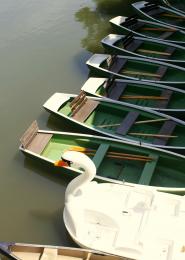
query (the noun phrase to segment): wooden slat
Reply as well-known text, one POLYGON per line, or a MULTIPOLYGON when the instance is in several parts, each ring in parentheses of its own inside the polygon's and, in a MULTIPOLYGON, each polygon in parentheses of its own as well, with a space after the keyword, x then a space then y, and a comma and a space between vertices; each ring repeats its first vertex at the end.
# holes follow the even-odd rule
POLYGON ((120 97, 123 93, 126 88, 128 83, 124 82, 126 83, 122 82, 115 82, 113 86, 109 92, 108 91, 108 96, 106 96, 114 100, 119 100, 120 97))
POLYGON ((37 133, 30 143, 29 144, 26 149, 32 152, 39 154, 41 154, 41 153, 44 149, 50 140, 52 138, 53 134, 43 133, 37 133))
POLYGON ((72 115, 72 118, 80 122, 84 122, 94 110, 97 106, 98 106, 99 102, 94 100, 87 100, 86 102, 79 110, 73 117, 72 115))
POLYGON ((20 141, 23 147, 26 148, 28 145, 32 140, 37 133, 39 128, 38 127, 36 120, 35 120, 25 132, 20 139, 20 141))
POLYGON ((79 101, 79 100, 83 99, 86 95, 85 91, 81 91, 79 95, 73 99, 74 100, 70 103, 70 107, 73 107, 77 101, 78 103, 79 101))
POLYGON ((122 135, 126 135, 135 122, 139 115, 139 112, 135 111, 130 111, 132 112, 129 112, 125 118, 123 120, 119 127, 117 128, 116 133, 122 135))
MULTIPOLYGON (((161 128, 158 134, 161 135, 166 135, 170 136, 173 132, 176 126, 176 122, 169 120, 170 121, 166 121, 161 128)), ((166 145, 167 141, 168 143, 169 138, 167 137, 163 138, 155 138, 153 142, 153 144, 160 145, 166 145)))

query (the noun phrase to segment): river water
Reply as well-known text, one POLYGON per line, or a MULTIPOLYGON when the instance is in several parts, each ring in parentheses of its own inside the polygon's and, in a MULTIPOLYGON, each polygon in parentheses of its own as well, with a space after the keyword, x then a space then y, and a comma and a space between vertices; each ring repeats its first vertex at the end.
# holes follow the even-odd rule
POLYGON ((40 129, 65 130, 73 131, 75 129, 69 129, 67 125, 49 115, 42 107, 43 103, 55 92, 79 93, 81 87, 88 77, 88 70, 85 63, 92 53, 103 52, 100 41, 103 37, 112 32, 108 20, 116 15, 128 15, 133 13, 130 6, 131 0, 32 0, 0 0, 0 117, 1 121, 0 134, 0 237, 0 241, 12 241, 30 243, 58 245, 74 245, 66 232, 62 217, 65 187, 69 181, 66 177, 50 171, 42 164, 27 158, 19 151, 19 139, 30 124, 37 119, 40 129))

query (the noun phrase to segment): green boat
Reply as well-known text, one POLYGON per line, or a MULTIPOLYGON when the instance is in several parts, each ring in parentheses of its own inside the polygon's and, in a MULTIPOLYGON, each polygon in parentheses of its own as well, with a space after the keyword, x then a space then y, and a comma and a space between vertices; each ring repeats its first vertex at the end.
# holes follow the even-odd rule
POLYGON ((141 37, 135 36, 131 33, 130 33, 126 35, 122 35, 110 34, 103 39, 102 38, 101 42, 107 53, 118 55, 116 54, 123 55, 129 55, 142 58, 147 58, 152 59, 158 61, 166 62, 178 65, 184 67, 185 63, 185 47, 167 42, 165 42, 158 40, 150 39, 145 37, 141 37))
POLYGON ((151 110, 142 108, 138 106, 126 103, 118 104, 111 100, 103 98, 89 97, 83 91, 78 95, 60 93, 55 93, 47 100, 43 107, 50 112, 64 119, 78 128, 90 131, 98 134, 132 142, 138 144, 142 144, 157 147, 174 151, 181 153, 185 153, 185 137, 184 133, 185 129, 185 122, 176 118, 151 110))
MULTIPOLYGON (((68 150, 73 150, 82 152, 88 155, 96 165, 97 171, 96 179, 101 182, 111 182, 129 185, 137 184, 142 185, 149 185, 154 187, 161 191, 185 195, 185 156, 160 149, 139 145, 110 138, 91 135, 50 131, 43 130, 39 130, 36 121, 26 130, 21 139, 20 150, 27 156, 44 162, 45 164, 54 168, 54 162, 60 160, 64 152, 68 150)), ((68 167, 56 167, 57 171, 74 177, 82 172, 78 169, 68 167)))
POLYGON ((90 70, 90 75, 93 76, 108 77, 113 76, 117 78, 135 80, 140 80, 146 83, 150 82, 151 83, 158 83, 166 85, 170 85, 175 87, 185 89, 185 68, 171 64, 147 59, 130 56, 113 55, 105 54, 94 54, 86 63, 90 70))
POLYGON ((185 32, 184 30, 180 30, 174 27, 165 25, 160 23, 150 21, 139 19, 137 15, 133 15, 135 16, 126 17, 122 16, 118 16, 110 20, 111 26, 115 29, 116 33, 121 34, 131 32, 138 36, 161 40, 165 42, 170 42, 175 44, 179 44, 185 46, 185 32))
POLYGON ((181 0, 160 0, 161 4, 165 5, 174 10, 185 15, 185 1, 181 0))
POLYGON ((134 3, 132 5, 138 13, 142 17, 145 19, 154 21, 155 22, 159 22, 166 25, 169 25, 182 30, 185 30, 185 16, 182 14, 176 11, 160 5, 155 3, 150 3, 145 1, 142 1, 134 3))
POLYGON ((145 83, 141 81, 126 80, 111 78, 102 78, 90 77, 84 84, 81 89, 87 93, 87 94, 99 97, 104 97, 109 98, 114 100, 114 102, 121 103, 125 102, 129 103, 146 108, 153 109, 156 111, 163 113, 185 120, 185 90, 182 90, 167 86, 151 83, 145 83))

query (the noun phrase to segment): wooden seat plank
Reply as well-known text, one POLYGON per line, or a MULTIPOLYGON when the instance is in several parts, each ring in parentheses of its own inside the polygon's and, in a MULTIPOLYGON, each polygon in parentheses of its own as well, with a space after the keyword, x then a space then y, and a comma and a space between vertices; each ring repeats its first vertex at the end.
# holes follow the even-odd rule
MULTIPOLYGON (((169 120, 167 121, 165 121, 165 122, 162 126, 158 134, 161 135, 171 135, 173 132, 176 126, 176 122, 169 120)), ((153 142, 153 144, 160 145, 166 145, 166 142, 167 144, 169 138, 167 137, 163 138, 155 138, 153 142)))
POLYGON ((50 140, 52 138, 53 134, 43 133, 37 133, 32 140, 27 146, 26 149, 31 151, 32 152, 39 154, 41 154, 44 149, 50 140))
POLYGON ((99 146, 93 158, 93 162, 95 163, 96 168, 98 168, 103 160, 110 146, 109 144, 103 144, 99 145, 99 146))
POLYGON ((145 185, 150 185, 151 180, 153 176, 155 170, 159 157, 158 155, 155 155, 151 154, 153 155, 148 156, 153 158, 153 160, 149 162, 146 162, 146 163, 143 170, 140 178, 138 184, 145 185))
POLYGON ((135 111, 130 111, 132 112, 129 112, 125 118, 123 120, 119 127, 117 128, 116 133, 122 135, 126 135, 132 126, 135 122, 139 115, 139 112, 135 111))
MULTIPOLYGON (((159 67, 156 72, 157 75, 160 75, 160 79, 164 76, 168 68, 167 66, 159 66, 159 67)), ((158 77, 157 79, 159 79, 158 77)))
POLYGON ((85 103, 72 117, 74 119, 80 122, 84 122, 94 110, 99 104, 99 102, 97 101, 88 99, 85 103))
POLYGON ((173 91, 169 90, 164 90, 162 91, 160 96, 163 97, 167 98, 166 99, 157 101, 156 105, 154 106, 161 108, 165 108, 167 107, 171 97, 173 93, 173 91))
POLYGON ((113 62, 110 64, 109 69, 112 73, 113 72, 118 73, 122 68, 123 70, 123 68, 127 61, 127 59, 119 58, 115 57, 113 62))
POLYGON ((160 39, 164 39, 165 40, 166 39, 175 33, 175 29, 174 31, 169 31, 165 32, 159 36, 160 39))
POLYGON ((124 82, 114 82, 113 86, 112 87, 108 93, 107 97, 108 97, 114 100, 119 100, 120 97, 123 93, 126 88, 128 83, 124 82))
POLYGON ((142 40, 133 40, 133 41, 129 43, 129 44, 125 46, 125 49, 132 52, 136 51, 141 45, 143 42, 142 40))

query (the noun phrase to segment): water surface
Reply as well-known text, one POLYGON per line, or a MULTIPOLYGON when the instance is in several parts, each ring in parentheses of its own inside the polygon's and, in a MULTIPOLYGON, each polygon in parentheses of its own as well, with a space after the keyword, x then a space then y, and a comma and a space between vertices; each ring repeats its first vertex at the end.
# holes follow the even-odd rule
POLYGON ((65 188, 69 179, 50 170, 40 163, 26 158, 18 151, 19 139, 28 126, 36 119, 41 129, 62 130, 74 131, 76 129, 70 129, 67 124, 51 116, 42 108, 42 104, 55 92, 79 93, 81 86, 88 77, 88 70, 85 64, 86 60, 95 52, 101 53, 103 50, 99 42, 103 37, 112 32, 108 20, 117 15, 128 15, 132 12, 128 1, 119 0, 51 0, 0 0, 0 116, 1 120, 0 137, 1 150, 0 175, 0 241, 7 241, 59 245, 73 245, 65 229, 62 218, 65 188))

